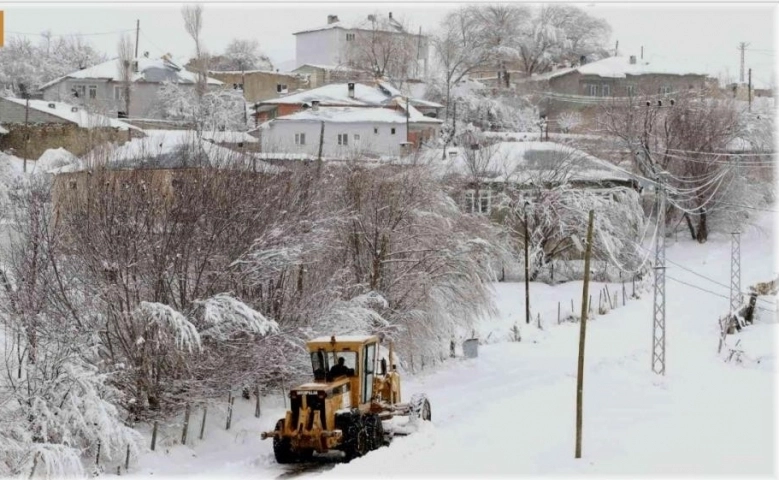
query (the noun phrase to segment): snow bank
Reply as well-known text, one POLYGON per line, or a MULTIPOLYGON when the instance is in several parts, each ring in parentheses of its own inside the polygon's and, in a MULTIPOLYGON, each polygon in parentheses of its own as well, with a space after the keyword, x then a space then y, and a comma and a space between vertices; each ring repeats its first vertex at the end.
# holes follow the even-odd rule
POLYGON ((49 172, 67 167, 78 167, 80 163, 79 159, 70 152, 61 147, 56 149, 49 149, 45 151, 37 161, 35 167, 35 172, 49 172))

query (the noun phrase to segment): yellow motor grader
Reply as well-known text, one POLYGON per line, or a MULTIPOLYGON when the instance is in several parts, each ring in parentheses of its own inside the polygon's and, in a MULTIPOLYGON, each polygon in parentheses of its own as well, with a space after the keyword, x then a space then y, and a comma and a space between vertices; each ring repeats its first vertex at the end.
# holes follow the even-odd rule
MULTIPOLYGON (((401 403, 400 377, 394 364, 388 367, 387 359, 380 357, 378 336, 333 336, 316 338, 307 342, 312 364, 314 380, 290 390, 290 408, 272 431, 261 433, 262 439, 273 438, 274 457, 281 464, 304 461, 311 458, 314 452, 323 453, 333 450, 341 450, 348 461, 390 442, 393 435, 409 433, 408 429, 391 429, 393 416, 408 416, 410 423, 432 420, 430 404, 425 395, 414 395, 408 403, 401 403), (383 421, 388 421, 389 428, 385 429, 383 421)), ((391 343, 388 358, 393 359, 391 343)))

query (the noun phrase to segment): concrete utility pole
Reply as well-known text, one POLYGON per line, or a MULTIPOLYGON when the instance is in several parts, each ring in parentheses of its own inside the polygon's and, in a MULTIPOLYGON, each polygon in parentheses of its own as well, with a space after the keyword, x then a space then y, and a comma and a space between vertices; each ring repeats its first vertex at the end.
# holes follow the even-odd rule
MULTIPOLYGON (((138 19, 136 22, 136 34, 135 49, 134 56, 137 60, 138 57, 139 39, 139 26, 140 22, 138 19)), ((129 116, 129 111, 128 114, 129 116)))
POLYGON ((745 50, 748 45, 749 47, 749 43, 744 42, 740 42, 739 47, 738 47, 741 53, 740 54, 740 79, 739 81, 742 85, 744 82, 744 70, 745 54, 745 50))
POLYGON ((588 221, 587 241, 585 255, 584 278, 580 324, 579 350, 577 372, 576 418, 576 437, 575 458, 581 458, 582 429, 583 421, 583 385, 584 363, 586 325, 588 306, 588 296, 590 263, 594 218, 594 211, 590 209, 588 221))
POLYGON ((528 231, 527 202, 525 202, 524 207, 524 246, 525 280, 525 292, 526 314, 526 324, 530 324, 530 310, 529 287, 529 238, 528 231))

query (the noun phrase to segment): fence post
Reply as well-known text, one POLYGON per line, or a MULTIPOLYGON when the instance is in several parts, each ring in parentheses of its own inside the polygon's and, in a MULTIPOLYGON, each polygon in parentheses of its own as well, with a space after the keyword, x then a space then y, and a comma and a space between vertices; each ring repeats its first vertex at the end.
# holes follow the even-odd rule
POLYGON ((540 313, 541 312, 537 313, 537 325, 540 330, 541 328, 540 313))
POLYGON ((571 301, 571 308, 572 316, 574 316, 575 315, 574 302, 572 298, 571 301))
POLYGON ((592 296, 590 293, 589 296, 587 308, 588 313, 592 313, 592 296))
POLYGON ((258 418, 260 417, 261 413, 260 392, 260 388, 258 384, 256 387, 256 398, 255 417, 258 418))
POLYGON ((157 435, 158 426, 158 422, 156 420, 153 425, 152 439, 151 442, 151 450, 153 451, 155 450, 157 435))
POLYGON ((625 306, 626 298, 626 296, 625 283, 623 279, 622 284, 622 288, 623 302, 623 306, 625 306))
POLYGON ((126 453, 125 467, 125 471, 129 470, 130 452, 130 446, 128 443, 126 453))
POLYGON ((190 416, 190 403, 187 403, 185 409, 185 413, 183 427, 182 437, 181 441, 182 445, 186 445, 187 435, 190 416))
POLYGON ((632 280, 632 294, 635 299, 636 294, 635 283, 635 275, 633 275, 632 280))
POLYGON ((557 316, 558 326, 561 322, 560 316, 561 306, 559 300, 558 303, 557 316))
POLYGON ((119 464, 117 467, 117 476, 120 476, 121 474, 121 467, 119 464))
POLYGON ((95 465, 99 467, 100 454, 101 448, 101 443, 102 442, 98 441, 97 446, 96 460, 95 465))
POLYGON ((233 407, 235 399, 230 392, 228 408, 228 412, 226 424, 226 430, 229 430, 231 426, 231 422, 233 410, 233 407))
POLYGON ((204 436, 205 427, 206 423, 207 411, 207 405, 205 405, 204 408, 199 438, 202 440, 204 436))

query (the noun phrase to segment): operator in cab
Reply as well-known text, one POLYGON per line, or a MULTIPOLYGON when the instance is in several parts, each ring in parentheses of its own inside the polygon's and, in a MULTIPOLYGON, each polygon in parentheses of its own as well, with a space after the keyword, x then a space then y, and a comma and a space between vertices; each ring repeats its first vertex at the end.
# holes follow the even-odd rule
POLYGON ((333 366, 330 371, 330 377, 334 379, 341 376, 350 376, 354 374, 354 370, 345 366, 345 361, 344 357, 339 357, 336 365, 333 366))

